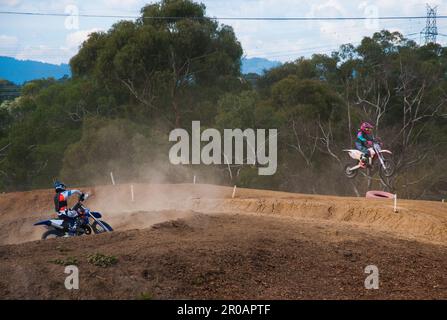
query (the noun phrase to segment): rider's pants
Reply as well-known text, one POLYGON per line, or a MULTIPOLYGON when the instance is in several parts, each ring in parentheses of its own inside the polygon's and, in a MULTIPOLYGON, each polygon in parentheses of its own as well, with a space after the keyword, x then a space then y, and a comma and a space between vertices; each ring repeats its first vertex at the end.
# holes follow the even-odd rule
POLYGON ((70 234, 74 234, 76 231, 77 226, 76 223, 76 219, 78 215, 78 214, 76 211, 72 210, 67 210, 63 211, 60 211, 58 214, 59 218, 63 219, 64 221, 64 225, 66 222, 70 234))
POLYGON ((361 151, 364 155, 365 157, 369 157, 370 155, 368 148, 364 146, 359 142, 355 142, 355 146, 357 150, 361 151))

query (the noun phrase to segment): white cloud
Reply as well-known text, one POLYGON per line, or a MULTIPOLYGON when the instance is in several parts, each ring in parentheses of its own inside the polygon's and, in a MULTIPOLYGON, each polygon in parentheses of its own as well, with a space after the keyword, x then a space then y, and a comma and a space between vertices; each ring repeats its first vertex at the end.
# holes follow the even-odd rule
POLYGON ((18 42, 18 38, 14 36, 2 35, 0 33, 0 56, 12 56, 17 52, 18 42))
POLYGON ((115 9, 122 9, 120 10, 126 9, 126 11, 137 11, 137 12, 147 3, 151 1, 137 0, 103 0, 102 2, 102 6, 106 8, 115 9))
MULTIPOLYGON (((31 46, 31 45, 20 46, 13 52, 10 50, 8 56, 13 56, 18 59, 23 60, 32 60, 56 64, 66 63, 77 53, 82 42, 86 40, 89 34, 100 30, 97 28, 87 30, 81 30, 67 34, 65 40, 65 44, 60 46, 52 47, 44 44, 31 46)), ((4 36, 0 36, 0 41, 1 41, 4 36)))
POLYGON ((0 5, 5 6, 13 7, 18 6, 21 2, 21 0, 0 0, 0 5))
MULTIPOLYGON (((364 36, 370 36, 375 32, 385 29, 393 31, 398 31, 414 40, 419 42, 419 33, 425 25, 425 19, 417 19, 407 20, 349 20, 327 21, 236 21, 228 20, 220 22, 232 25, 248 57, 264 57, 274 60, 286 61, 295 59, 301 56, 309 56, 314 53, 328 53, 337 49, 340 45, 348 42, 358 44, 364 36)), ((375 15, 382 16, 425 16, 425 6, 426 0, 408 0, 404 3, 386 0, 319 0, 312 1, 276 0, 249 0, 245 1, 229 0, 224 3, 205 0, 208 14, 213 16, 276 17, 364 17, 368 18, 375 15)), ((444 0, 431 0, 432 5, 438 5, 438 15, 447 14, 447 7, 444 0)), ((447 20, 438 19, 438 28, 440 33, 447 34, 447 20)), ((446 43, 447 37, 440 37, 437 42, 446 43)))
MULTIPOLYGON (((362 38, 382 29, 398 30, 405 34, 419 33, 425 25, 425 19, 416 20, 380 20, 376 27, 367 26, 364 21, 259 21, 223 20, 218 22, 233 26, 237 37, 240 41, 245 53, 250 57, 258 56, 281 61, 293 60, 300 56, 308 56, 314 53, 329 53, 343 43, 358 43, 362 38)), ((405 3, 387 0, 246 0, 198 0, 207 6, 207 15, 221 17, 318 17, 337 16, 341 17, 358 16, 367 16, 366 8, 374 7, 380 16, 425 16, 425 0, 406 0, 405 3)), ((33 17, 25 20, 5 16, 4 24, 8 29, 8 36, 20 36, 20 41, 8 38, 0 39, 0 54, 4 43, 8 43, 8 50, 3 49, 4 52, 13 52, 14 46, 17 47, 13 55, 19 52, 21 56, 27 56, 41 61, 56 62, 67 62, 77 51, 80 45, 92 31, 107 30, 117 19, 80 18, 81 30, 70 33, 63 27, 64 18, 33 17)), ((68 4, 75 4, 81 13, 115 15, 138 15, 140 9, 147 3, 153 3, 158 0, 104 0, 98 1, 76 0, 42 0, 36 1, 0 0, 0 4, 18 6, 13 10, 52 12, 63 12, 68 4)), ((431 0, 432 5, 438 5, 438 16, 447 14, 446 0, 431 0)), ((447 34, 447 19, 438 19, 438 28, 440 33, 447 34)), ((447 37, 439 36, 438 41, 444 44, 447 37)), ((419 34, 411 36, 415 40, 419 41, 419 34)))
POLYGON ((18 11, 27 11, 50 12, 64 12, 65 7, 71 4, 75 4, 83 0, 45 0, 33 1, 11 0, 0 0, 0 5, 8 7, 14 7, 18 11))
POLYGON ((73 52, 64 47, 56 48, 51 47, 44 45, 39 45, 37 46, 26 46, 22 48, 16 55, 15 53, 15 58, 22 60, 31 60, 43 62, 56 64, 67 63, 73 54, 73 52))
POLYGON ((78 49, 81 44, 86 40, 91 33, 99 31, 99 29, 97 28, 92 28, 94 29, 86 30, 81 30, 67 34, 65 44, 66 45, 68 49, 78 49))
POLYGON ((18 38, 14 36, 2 35, 0 35, 0 43, 1 47, 0 48, 5 48, 3 47, 10 48, 14 48, 17 46, 18 42, 18 38))

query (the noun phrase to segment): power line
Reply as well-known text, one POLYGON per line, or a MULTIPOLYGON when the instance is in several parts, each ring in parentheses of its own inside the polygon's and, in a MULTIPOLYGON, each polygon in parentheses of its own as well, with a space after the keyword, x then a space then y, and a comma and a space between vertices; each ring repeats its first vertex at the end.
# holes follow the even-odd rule
MULTIPOLYGON (((316 55, 320 52, 326 52, 330 50, 338 50, 344 44, 350 44, 355 46, 361 44, 361 39, 356 41, 350 42, 341 43, 343 42, 319 46, 305 46, 301 48, 297 48, 294 50, 282 50, 276 51, 254 50, 250 50, 250 55, 262 55, 272 57, 280 57, 289 55, 293 55, 303 53, 307 53, 316 50, 316 55), (321 49, 322 51, 318 50, 321 49)), ((407 40, 411 40, 415 40, 410 38, 416 36, 414 35, 419 35, 419 31, 415 33, 410 33, 401 35, 407 40)))
MULTIPOLYGON (((145 16, 123 15, 109 15, 87 14, 81 14, 75 15, 63 13, 26 12, 6 11, 0 11, 0 14, 9 15, 21 15, 44 16, 71 17, 76 16, 86 18, 108 18, 131 19, 167 20, 178 20, 182 19, 203 20, 207 19, 216 20, 238 20, 261 21, 331 21, 354 20, 399 20, 422 19, 426 19, 426 16, 399 16, 357 17, 208 17, 194 16, 190 17, 184 16, 180 17, 170 16, 145 16)), ((438 19, 447 19, 447 15, 437 16, 438 19)))
MULTIPOLYGON (((346 39, 342 41, 349 41, 352 30, 356 32, 362 27, 361 25, 365 21, 350 21, 348 25, 343 25, 338 29, 329 30, 329 29, 320 28, 319 32, 323 35, 340 35, 340 38, 346 39)), ((416 24, 421 25, 423 21, 419 20, 414 22, 410 20, 408 21, 400 21, 396 22, 392 21, 384 21, 379 24, 375 29, 368 28, 367 31, 365 28, 365 34, 375 31, 379 31, 385 29, 391 31, 396 30, 397 32, 399 28, 406 29, 414 29, 416 24)), ((287 38, 294 37, 298 33, 303 33, 303 30, 299 28, 273 28, 269 27, 267 31, 263 29, 259 29, 254 32, 254 34, 263 34, 268 31, 268 36, 275 36, 275 38, 281 37, 282 38, 287 38)), ((407 30, 405 31, 412 32, 417 30, 407 30)), ((325 22, 328 23, 337 23, 336 21, 334 22, 325 22)), ((313 39, 312 43, 315 44, 315 40, 313 39)), ((447 20, 443 20, 442 22, 447 22, 447 20)), ((288 22, 293 24, 293 21, 288 22)))

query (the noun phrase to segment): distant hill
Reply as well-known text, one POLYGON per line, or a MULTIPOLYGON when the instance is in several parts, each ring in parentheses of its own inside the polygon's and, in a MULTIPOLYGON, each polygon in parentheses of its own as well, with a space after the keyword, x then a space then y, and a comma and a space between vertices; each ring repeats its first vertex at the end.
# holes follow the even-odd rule
POLYGON ((264 71, 278 66, 282 63, 278 61, 272 61, 264 58, 260 58, 254 57, 256 58, 243 58, 242 61, 242 70, 241 70, 243 74, 254 73, 261 75, 265 72, 264 71))
MULTIPOLYGON (((29 60, 19 60, 9 57, 0 56, 0 79, 5 79, 19 85, 31 80, 52 77, 56 79, 60 79, 66 75, 71 76, 70 66, 67 64, 58 65, 29 60)), ((263 58, 253 58, 242 58, 242 66, 241 70, 243 74, 255 73, 260 75, 264 74, 264 70, 268 70, 274 67, 281 65, 281 63, 277 61, 273 61, 263 58)))
POLYGON ((5 79, 17 84, 22 84, 27 81, 36 79, 52 77, 56 79, 60 79, 66 75, 71 76, 70 66, 66 64, 57 65, 28 60, 19 60, 9 57, 0 56, 0 79, 5 79))

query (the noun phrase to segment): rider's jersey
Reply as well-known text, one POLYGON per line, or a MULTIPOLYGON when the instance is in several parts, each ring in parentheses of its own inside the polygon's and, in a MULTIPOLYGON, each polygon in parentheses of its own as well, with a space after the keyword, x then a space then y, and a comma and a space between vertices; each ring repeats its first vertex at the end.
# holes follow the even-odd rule
POLYGON ((56 193, 55 198, 54 196, 55 211, 59 214, 64 214, 68 209, 68 198, 74 194, 80 194, 81 196, 82 192, 78 190, 67 190, 65 191, 56 193))
POLYGON ((368 148, 367 141, 373 141, 373 137, 370 135, 366 134, 360 130, 359 130, 357 134, 357 138, 356 142, 360 143, 363 146, 368 148))

